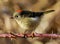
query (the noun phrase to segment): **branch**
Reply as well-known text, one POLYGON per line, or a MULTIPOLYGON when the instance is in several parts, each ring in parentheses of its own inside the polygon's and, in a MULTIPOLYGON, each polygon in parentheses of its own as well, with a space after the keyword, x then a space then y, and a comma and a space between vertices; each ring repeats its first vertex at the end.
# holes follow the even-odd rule
POLYGON ((9 34, 0 34, 0 39, 1 37, 6 38, 4 37, 12 38, 19 37, 23 38, 34 37, 43 37, 52 38, 50 37, 55 38, 60 38, 60 35, 58 34, 41 34, 37 33, 29 34, 15 34, 11 33, 9 34))

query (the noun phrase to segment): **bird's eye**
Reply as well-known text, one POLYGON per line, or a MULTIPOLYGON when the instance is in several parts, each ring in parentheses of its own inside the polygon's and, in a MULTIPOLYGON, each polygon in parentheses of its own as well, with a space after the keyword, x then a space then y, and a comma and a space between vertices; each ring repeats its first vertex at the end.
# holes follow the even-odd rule
POLYGON ((19 17, 19 13, 17 12, 16 11, 13 15, 14 18, 18 18, 19 17))
POLYGON ((22 17, 19 15, 15 15, 16 20, 17 19, 20 19, 22 17))
POLYGON ((18 18, 18 15, 15 15, 15 18, 18 18))

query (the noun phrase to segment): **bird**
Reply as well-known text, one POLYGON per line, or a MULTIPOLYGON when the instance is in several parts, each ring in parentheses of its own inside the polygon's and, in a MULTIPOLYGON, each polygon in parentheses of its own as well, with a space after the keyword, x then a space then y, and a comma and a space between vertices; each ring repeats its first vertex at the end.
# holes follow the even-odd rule
POLYGON ((22 30, 19 32, 26 33, 30 33, 34 30, 35 30, 37 26, 38 26, 42 16, 46 13, 49 13, 54 11, 55 10, 50 10, 46 11, 36 12, 25 10, 15 10, 17 11, 13 13, 13 18, 21 28, 20 30, 22 30))

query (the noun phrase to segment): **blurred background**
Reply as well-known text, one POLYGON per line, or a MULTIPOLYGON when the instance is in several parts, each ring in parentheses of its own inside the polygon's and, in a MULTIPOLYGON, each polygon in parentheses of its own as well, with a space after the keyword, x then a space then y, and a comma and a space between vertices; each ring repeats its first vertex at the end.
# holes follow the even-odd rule
MULTIPOLYGON (((12 16, 15 11, 19 9, 21 9, 21 10, 29 10, 29 11, 39 12, 39 11, 46 11, 46 10, 55 10, 55 12, 48 15, 45 15, 45 17, 42 18, 41 24, 36 28, 37 32, 41 32, 41 33, 44 33, 45 32, 45 33, 55 33, 55 34, 60 34, 60 0, 0 0, 0 33, 10 33, 10 32, 14 32, 14 33, 20 33, 19 30, 20 28, 16 21, 10 17, 12 16), (41 26, 41 24, 44 24, 45 22, 44 21, 47 21, 47 23, 45 24, 45 26, 42 27, 41 29, 40 26, 41 26), (46 25, 48 25, 47 27, 45 27, 46 25), (50 25, 46 24, 49 23, 50 25), (45 30, 46 28, 48 31, 45 30), (42 29, 44 29, 43 31, 42 29), (40 31, 38 31, 39 29, 40 31), (54 31, 52 32, 52 30, 54 31), (45 20, 44 19, 45 19, 45 20), (43 21, 44 20, 44 21, 43 21), (52 25, 51 25, 52 24, 52 25), (45 27, 45 28, 44 28, 45 27)), ((54 38, 53 40, 52 38, 44 38, 41 40, 40 39, 28 39, 28 40, 23 38, 23 39, 22 38, 16 38, 14 39, 14 38, 0 38, 0 44, 60 44, 60 39, 59 38, 57 38, 56 39, 54 38)))

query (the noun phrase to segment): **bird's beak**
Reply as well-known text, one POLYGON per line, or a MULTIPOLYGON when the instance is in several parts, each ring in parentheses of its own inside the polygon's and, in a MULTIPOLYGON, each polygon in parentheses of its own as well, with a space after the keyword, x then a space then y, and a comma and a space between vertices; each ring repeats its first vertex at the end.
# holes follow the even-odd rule
POLYGON ((9 18, 14 19, 14 17, 12 16, 9 18))

